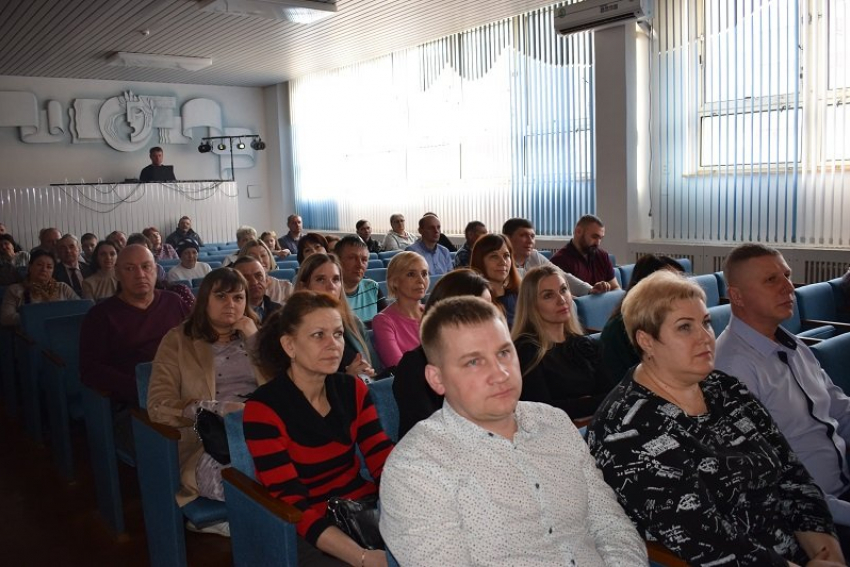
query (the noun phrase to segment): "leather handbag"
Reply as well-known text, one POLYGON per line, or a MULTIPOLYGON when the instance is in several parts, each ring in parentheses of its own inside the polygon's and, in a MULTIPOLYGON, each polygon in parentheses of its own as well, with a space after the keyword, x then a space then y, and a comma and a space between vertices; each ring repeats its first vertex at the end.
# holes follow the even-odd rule
POLYGON ((378 495, 373 495, 356 500, 337 497, 331 497, 328 502, 327 516, 338 527, 362 547, 371 550, 384 550, 385 546, 379 530, 379 524, 378 495))
POLYGON ((202 443, 205 452, 209 454, 214 460, 223 465, 229 465, 231 460, 228 441, 224 422, 222 417, 215 413, 202 408, 197 411, 195 422, 194 429, 202 443))

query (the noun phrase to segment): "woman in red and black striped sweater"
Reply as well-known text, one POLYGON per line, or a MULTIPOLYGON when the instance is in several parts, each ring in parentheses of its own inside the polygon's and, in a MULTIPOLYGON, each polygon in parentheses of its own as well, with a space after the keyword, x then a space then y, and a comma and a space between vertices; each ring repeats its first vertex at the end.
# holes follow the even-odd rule
POLYGON ((258 389, 246 404, 243 421, 248 448, 254 459, 258 479, 275 495, 303 512, 302 520, 297 523, 299 565, 331 565, 386 566, 385 551, 366 551, 325 517, 328 499, 333 496, 356 499, 377 493, 377 486, 361 477, 356 449, 359 445, 372 477, 378 482, 386 459, 394 446, 381 427, 367 387, 361 380, 337 372, 344 348, 344 332, 336 298, 304 290, 292 295, 285 306, 265 323, 258 336, 255 361, 266 374, 276 378, 258 389))

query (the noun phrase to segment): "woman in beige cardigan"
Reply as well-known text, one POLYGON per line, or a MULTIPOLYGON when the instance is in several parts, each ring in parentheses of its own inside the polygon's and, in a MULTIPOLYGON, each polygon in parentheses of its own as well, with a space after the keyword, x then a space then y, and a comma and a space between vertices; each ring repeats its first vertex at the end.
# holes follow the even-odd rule
MULTIPOLYGON (((165 335, 155 356, 148 396, 148 410, 153 421, 179 428, 181 433, 178 449, 181 472, 181 488, 176 497, 178 505, 183 506, 200 496, 218 500, 224 499, 221 475, 222 465, 207 454, 193 429, 196 415, 201 408, 222 416, 242 408, 244 400, 265 380, 248 356, 257 327, 257 319, 246 298, 247 284, 240 273, 230 268, 218 268, 206 276, 199 290, 194 310, 186 321, 165 335)), ((200 529, 188 524, 188 529, 230 535, 226 522, 200 529)))

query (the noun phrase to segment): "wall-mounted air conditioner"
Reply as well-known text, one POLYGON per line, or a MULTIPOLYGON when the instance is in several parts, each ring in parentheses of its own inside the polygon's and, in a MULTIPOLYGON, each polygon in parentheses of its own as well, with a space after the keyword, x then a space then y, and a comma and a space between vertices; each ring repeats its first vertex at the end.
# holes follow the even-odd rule
POLYGON ((554 22, 556 31, 563 35, 594 29, 599 29, 609 27, 633 20, 642 21, 648 20, 651 16, 652 0, 583 0, 583 1, 558 7, 555 11, 554 22))

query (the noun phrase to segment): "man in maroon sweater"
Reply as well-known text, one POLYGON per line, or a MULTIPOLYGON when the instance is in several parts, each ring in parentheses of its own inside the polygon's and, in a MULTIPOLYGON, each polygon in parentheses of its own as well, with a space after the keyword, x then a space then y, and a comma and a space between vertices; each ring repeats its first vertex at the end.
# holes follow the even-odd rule
POLYGON ((155 289, 157 271, 155 261, 150 251, 142 245, 130 245, 120 250, 115 270, 120 285, 118 294, 91 308, 83 322, 80 339, 80 372, 82 382, 91 388, 105 392, 116 401, 138 406, 135 373, 137 363, 152 361, 162 338, 168 331, 182 322, 189 313, 179 296, 171 292, 155 289))

